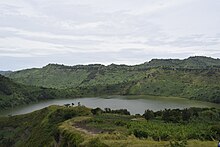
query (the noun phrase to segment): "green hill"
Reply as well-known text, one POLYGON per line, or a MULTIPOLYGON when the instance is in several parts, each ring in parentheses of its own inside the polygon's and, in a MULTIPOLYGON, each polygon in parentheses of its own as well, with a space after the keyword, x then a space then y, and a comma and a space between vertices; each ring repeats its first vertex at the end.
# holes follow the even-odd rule
POLYGON ((59 136, 58 127, 60 124, 62 122, 73 117, 84 115, 83 116, 90 114, 90 110, 87 108, 81 107, 71 108, 67 108, 59 106, 51 106, 28 114, 9 117, 4 117, 0 118, 0 146, 5 147, 17 146, 20 147, 27 147, 34 146, 32 147, 41 146, 55 146, 57 136, 58 138, 59 136))
POLYGON ((195 99, 213 102, 220 103, 220 59, 215 59, 208 57, 198 56, 200 57, 192 57, 183 60, 175 59, 154 59, 149 62, 139 65, 132 66, 112 64, 108 66, 97 64, 87 65, 67 66, 55 64, 50 64, 42 68, 38 68, 23 70, 11 73, 6 75, 15 81, 26 85, 41 86, 49 88, 64 89, 69 92, 76 91, 78 96, 91 95, 122 94, 126 95, 130 94, 137 95, 135 94, 172 96, 178 96, 195 99))
POLYGON ((154 59, 149 62, 144 63, 144 66, 149 67, 168 67, 179 68, 196 69, 202 69, 211 68, 215 68, 220 66, 220 59, 215 59, 210 57, 200 56, 193 56, 195 57, 190 57, 186 59, 182 60, 176 59, 154 59))
POLYGON ((47 99, 51 99, 63 97, 68 97, 65 93, 65 92, 59 90, 32 86, 28 86, 21 84, 16 83, 12 81, 12 80, 1 75, 0 76, 0 110, 5 109, 19 105, 26 104, 37 101, 47 99))

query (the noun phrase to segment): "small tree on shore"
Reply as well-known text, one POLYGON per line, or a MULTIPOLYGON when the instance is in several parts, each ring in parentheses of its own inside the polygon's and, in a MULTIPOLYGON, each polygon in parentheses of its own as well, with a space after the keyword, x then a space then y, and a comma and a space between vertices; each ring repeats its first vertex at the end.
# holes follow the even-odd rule
POLYGON ((146 120, 149 120, 154 118, 154 112, 151 110, 145 110, 145 113, 143 115, 146 120))

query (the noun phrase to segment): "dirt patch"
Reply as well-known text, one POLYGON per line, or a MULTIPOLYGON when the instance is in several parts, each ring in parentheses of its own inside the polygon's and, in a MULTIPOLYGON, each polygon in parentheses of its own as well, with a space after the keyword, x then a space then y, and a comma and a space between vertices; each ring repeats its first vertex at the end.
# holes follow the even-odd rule
POLYGON ((94 135, 106 132, 106 131, 99 129, 86 126, 86 123, 83 121, 79 122, 76 122, 72 125, 78 130, 84 132, 91 135, 94 135))

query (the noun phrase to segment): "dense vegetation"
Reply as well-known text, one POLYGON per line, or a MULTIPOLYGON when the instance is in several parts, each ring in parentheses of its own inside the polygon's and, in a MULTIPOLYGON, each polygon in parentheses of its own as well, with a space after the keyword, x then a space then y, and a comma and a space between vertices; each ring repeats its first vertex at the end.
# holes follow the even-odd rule
POLYGON ((125 146, 208 146, 217 145, 217 140, 220 136, 220 109, 207 109, 193 108, 181 110, 176 109, 172 110, 166 110, 155 112, 148 110, 145 112, 143 116, 139 115, 129 115, 126 110, 112 110, 107 108, 104 110, 97 108, 92 110, 82 106, 75 107, 55 106, 51 106, 28 114, 16 116, 0 118, 0 146, 57 146, 61 147, 82 146, 90 147, 125 146), (148 113, 151 113, 153 117, 147 118, 148 113))
POLYGON ((17 82, 28 85, 41 86, 49 88, 64 89, 68 93, 74 93, 78 96, 113 95, 111 94, 132 95, 149 95, 172 96, 177 96, 213 102, 220 103, 220 59, 216 59, 205 57, 192 57, 183 60, 173 59, 154 59, 143 64, 134 66, 118 65, 113 64, 106 66, 98 64, 90 65, 64 66, 65 65, 50 64, 42 68, 37 68, 19 71, 8 74, 6 75, 17 82))
POLYGON ((27 86, 22 84, 18 84, 14 82, 8 78, 4 77, 5 76, 0 75, 0 110, 5 109, 19 105, 26 104, 33 102, 35 102, 41 100, 59 98, 63 98, 74 97, 74 93, 71 94, 64 91, 48 88, 39 87, 31 86, 27 86))
POLYGON ((0 118, 0 146, 7 146, 5 147, 14 146, 21 146, 19 147, 31 146, 35 147, 36 146, 52 146, 56 144, 56 140, 58 140, 59 136, 58 125, 68 119, 78 116, 82 116, 81 115, 85 116, 90 114, 90 109, 83 107, 68 108, 59 106, 51 106, 41 110, 33 112, 29 114, 21 115, 17 116, 0 118))
POLYGON ((0 75, 6 75, 11 73, 13 71, 0 71, 0 75))
MULTIPOLYGON (((102 110, 101 113, 96 113, 95 117, 84 122, 87 125, 91 127, 95 127, 109 132, 118 131, 122 133, 128 134, 132 134, 139 138, 151 138, 157 141, 165 140, 163 141, 172 140, 188 140, 192 139, 207 140, 218 140, 220 136, 220 110, 212 108, 213 109, 205 108, 192 108, 183 110, 177 109, 167 109, 155 112, 150 110, 146 110, 142 117, 139 115, 134 116, 130 116, 126 113, 123 115, 124 110, 120 110, 116 111, 121 115, 111 115, 116 113, 114 111, 102 110), (148 121, 142 120, 143 116, 148 121)), ((97 110, 96 108, 92 110, 97 110)))

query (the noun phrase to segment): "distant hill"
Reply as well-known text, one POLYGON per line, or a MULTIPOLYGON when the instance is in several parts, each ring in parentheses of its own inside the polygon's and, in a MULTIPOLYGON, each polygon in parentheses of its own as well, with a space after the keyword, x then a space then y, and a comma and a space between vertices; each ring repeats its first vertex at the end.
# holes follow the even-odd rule
POLYGON ((115 94, 138 94, 153 95, 174 96, 178 96, 220 103, 220 59, 214 59, 209 57, 195 56, 183 60, 175 59, 154 59, 143 64, 133 66, 121 65, 117 65, 113 64, 106 66, 99 64, 69 66, 54 64, 50 64, 42 68, 36 68, 18 71, 7 74, 7 76, 17 82, 28 85, 41 86, 49 88, 64 89, 68 91, 76 90, 79 95, 92 95, 115 94))
POLYGON ((13 71, 0 71, 0 75, 6 75, 11 73, 13 71))
POLYGON ((214 68, 219 68, 220 66, 220 59, 215 59, 210 57, 200 56, 194 56, 183 60, 177 59, 153 59, 149 62, 144 63, 144 66, 147 67, 162 67, 160 66, 167 67, 180 68, 193 69, 197 69, 214 68))

